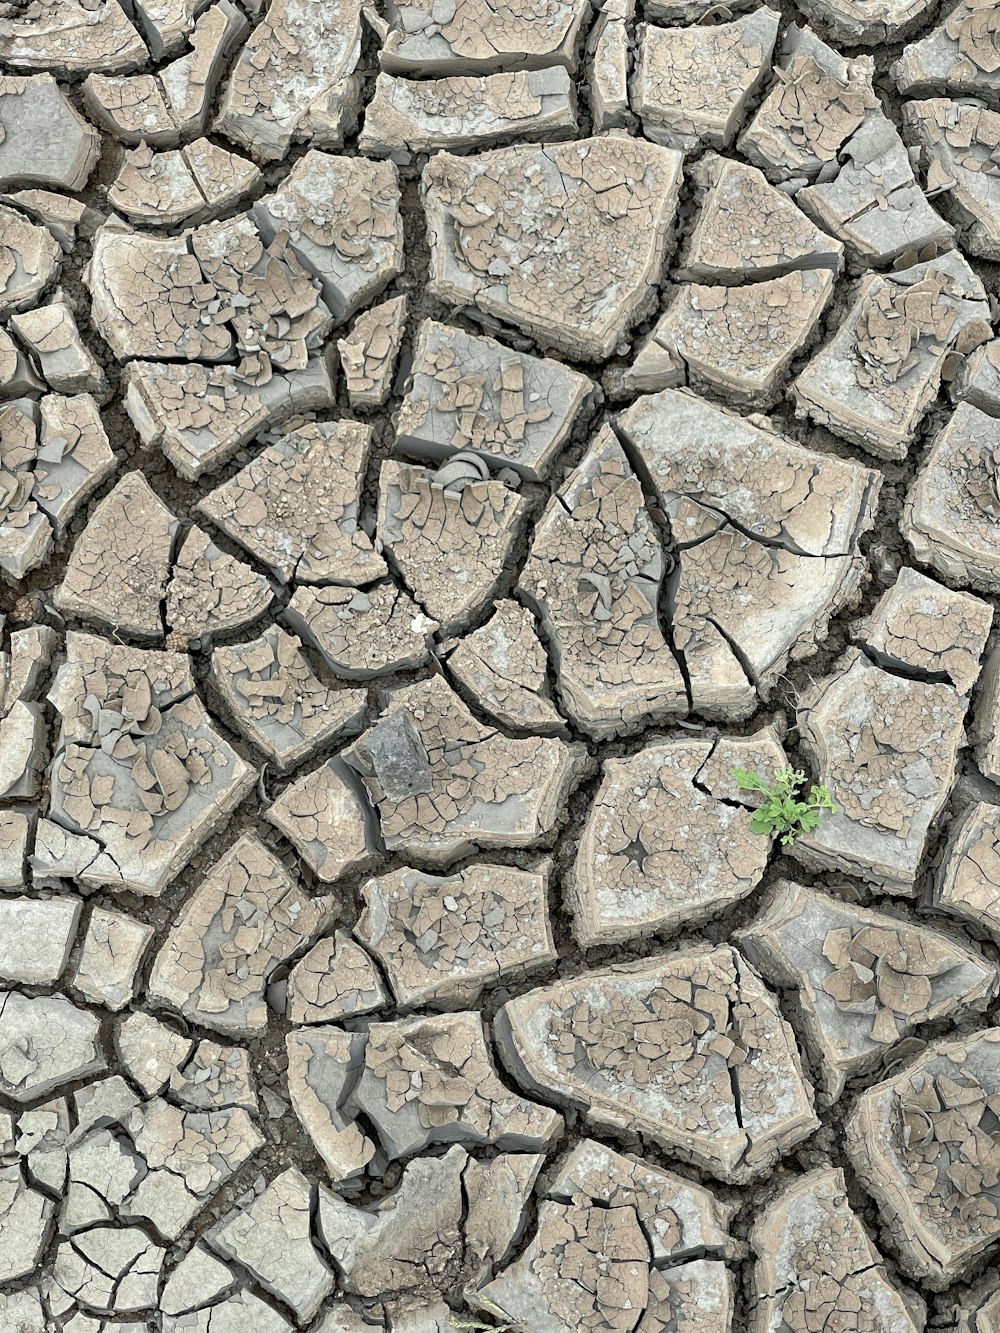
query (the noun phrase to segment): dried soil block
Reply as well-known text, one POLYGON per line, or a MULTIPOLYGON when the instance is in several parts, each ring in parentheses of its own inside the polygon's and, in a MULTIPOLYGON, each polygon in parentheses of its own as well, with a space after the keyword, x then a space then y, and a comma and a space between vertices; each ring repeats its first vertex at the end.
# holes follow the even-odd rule
POLYGON ((575 73, 577 61, 577 37, 589 11, 585 0, 514 0, 501 11, 480 0, 457 0, 446 19, 426 0, 394 0, 388 8, 389 30, 379 55, 382 68, 395 73, 411 73, 418 76, 480 73, 489 74, 521 68, 538 69, 560 64, 575 73))
POLYGON ((959 0, 939 25, 923 38, 908 45, 890 71, 899 92, 910 97, 959 96, 980 97, 993 106, 1000 102, 1000 63, 998 56, 996 8, 990 3, 981 3, 977 0, 959 0))
POLYGON ((976 800, 960 809, 949 827, 928 896, 934 906, 977 924, 994 936, 1000 936, 1000 807, 976 800))
POLYGON ((58 271, 61 258, 59 243, 47 227, 34 225, 19 211, 0 204, 0 226, 4 240, 0 246, 0 313, 3 317, 31 306, 58 271))
POLYGON ((203 137, 179 149, 157 152, 147 145, 142 145, 125 154, 123 164, 108 192, 109 200, 119 212, 140 225, 154 228, 197 222, 231 207, 256 186, 262 177, 257 167, 237 154, 221 148, 203 137))
MULTIPOLYGON (((100 153, 100 136, 76 111, 56 81, 47 73, 27 77, 15 75, 0 76, 0 188, 6 190, 14 186, 39 186, 62 190, 83 190, 100 153)), ((5 44, 3 30, 4 20, 0 19, 0 54, 5 44)))
POLYGON ((928 190, 940 191, 941 202, 958 229, 965 249, 978 256, 992 260, 1000 259, 1000 181, 995 180, 997 143, 1000 139, 1000 114, 974 103, 950 102, 946 98, 904 103, 904 124, 922 148, 928 190))
POLYGON ((338 340, 337 347, 352 407, 377 407, 383 405, 390 394, 401 348, 407 313, 407 297, 402 294, 366 311, 357 318, 348 336, 338 340))
POLYGON ((148 59, 147 48, 129 18, 131 6, 122 6, 118 0, 108 0, 96 9, 78 0, 63 0, 59 5, 43 5, 15 8, 0 18, 0 59, 13 68, 25 70, 50 68, 67 75, 96 69, 112 71, 132 69, 148 59))

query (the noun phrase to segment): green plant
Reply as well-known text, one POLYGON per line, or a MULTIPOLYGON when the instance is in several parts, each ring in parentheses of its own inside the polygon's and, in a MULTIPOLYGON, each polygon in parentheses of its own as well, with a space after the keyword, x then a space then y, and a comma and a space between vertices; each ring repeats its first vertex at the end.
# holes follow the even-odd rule
POLYGON ((754 833, 765 835, 780 833, 781 845, 791 845, 803 833, 817 828, 825 811, 836 812, 836 807, 826 786, 811 784, 805 799, 800 799, 807 776, 802 770, 789 769, 777 770, 771 787, 755 773, 745 769, 734 769, 733 775, 741 790, 758 792, 767 798, 752 814, 751 828, 754 833))

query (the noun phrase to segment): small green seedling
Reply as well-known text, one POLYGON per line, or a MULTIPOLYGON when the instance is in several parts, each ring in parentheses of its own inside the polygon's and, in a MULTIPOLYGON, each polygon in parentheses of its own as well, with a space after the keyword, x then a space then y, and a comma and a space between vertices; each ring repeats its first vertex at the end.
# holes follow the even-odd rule
POLYGON ((785 846, 793 844, 801 834, 817 828, 825 811, 835 813, 836 807, 826 786, 811 784, 806 799, 800 799, 802 788, 806 781, 806 774, 800 770, 788 769, 778 770, 774 775, 774 784, 770 786, 754 772, 743 769, 734 769, 733 775, 741 790, 762 793, 767 799, 752 813, 751 828, 754 833, 765 835, 781 833, 780 842, 785 846))

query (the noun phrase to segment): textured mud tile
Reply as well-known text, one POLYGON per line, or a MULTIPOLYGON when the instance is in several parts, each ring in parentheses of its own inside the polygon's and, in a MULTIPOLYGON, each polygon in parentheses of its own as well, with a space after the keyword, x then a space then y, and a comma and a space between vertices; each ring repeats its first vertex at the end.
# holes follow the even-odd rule
POLYGON ((372 301, 403 268, 403 225, 400 209, 400 190, 396 166, 387 162, 374 162, 361 157, 340 157, 313 150, 300 159, 275 193, 256 203, 251 213, 268 243, 279 233, 285 236, 301 261, 319 280, 325 301, 339 325, 372 301))
POLYGON ((381 66, 388 71, 426 76, 432 74, 492 73, 519 68, 537 69, 561 64, 574 73, 577 66, 577 38, 589 10, 584 0, 545 0, 541 3, 517 0, 498 9, 485 0, 456 0, 446 19, 428 0, 394 0, 387 10, 390 28, 380 53, 381 66))
POLYGON ((332 882, 348 871, 364 869, 373 863, 379 849, 377 821, 355 774, 338 758, 333 758, 312 773, 304 775, 288 786, 266 812, 265 817, 291 841, 308 866, 325 882, 332 882))
POLYGON ((687 152, 705 147, 728 148, 743 124, 749 102, 768 71, 780 21, 780 13, 764 7, 733 22, 666 29, 647 24, 640 27, 636 69, 631 85, 631 107, 641 118, 645 137, 655 142, 687 152))
POLYGON ((438 79, 407 79, 384 73, 378 76, 373 97, 368 103, 358 145, 362 153, 406 162, 415 153, 490 147, 498 140, 525 139, 548 141, 571 138, 576 130, 575 93, 569 72, 562 65, 543 69, 484 75, 469 75, 438 79))
POLYGON ((983 285, 959 254, 952 252, 888 276, 869 274, 861 281, 857 300, 833 339, 814 356, 791 386, 798 416, 807 417, 883 458, 905 459, 924 415, 938 394, 946 359, 951 352, 968 353, 989 338, 991 330, 983 285))
POLYGON ((60 995, 31 997, 9 990, 0 997, 0 1092, 17 1103, 32 1101, 65 1085, 104 1069, 106 1061, 98 1036, 100 1023, 96 1015, 77 1007, 60 995))
POLYGON ((311 1222, 311 1185, 296 1168, 288 1168, 261 1192, 243 1197, 230 1215, 208 1233, 208 1242, 222 1256, 236 1261, 290 1308, 301 1323, 309 1320, 336 1285, 336 1279, 320 1255, 312 1235, 311 1222))
POLYGON ((587 1329, 636 1330, 641 1333, 673 1328, 689 1333, 728 1333, 733 1313, 733 1282, 723 1261, 738 1252, 726 1233, 728 1210, 705 1188, 586 1139, 571 1152, 544 1190, 534 1231, 520 1256, 481 1288, 468 1294, 469 1303, 484 1313, 511 1321, 510 1327, 520 1333, 543 1323, 552 1330, 587 1329), (698 1252, 711 1256, 683 1262, 698 1252))
MULTIPOLYGON (((605 0, 590 30, 587 43, 589 103, 595 131, 600 132, 623 126, 630 110, 628 83, 632 59, 628 25, 635 19, 635 0, 605 0)), ((650 6, 646 6, 647 16, 654 17, 650 6)))
POLYGON ((214 635, 243 629, 266 612, 272 601, 272 589, 266 577, 220 550, 201 529, 192 525, 172 565, 165 606, 165 620, 170 647, 205 646, 214 635))
POLYGON ((950 101, 942 98, 904 104, 904 124, 922 147, 928 189, 940 194, 941 202, 959 229, 964 247, 974 254, 993 260, 1000 259, 1000 182, 994 180, 996 147, 1000 141, 1000 115, 976 103, 950 101))
POLYGON ((303 370, 275 374, 257 358, 246 358, 237 365, 212 367, 196 364, 166 365, 134 360, 123 371, 124 406, 145 445, 158 445, 182 477, 193 480, 218 467, 263 430, 301 412, 330 409, 335 395, 328 366, 322 358, 311 358, 303 370))
POLYGON ((343 1188, 356 1189, 360 1177, 375 1157, 376 1145, 357 1121, 356 1108, 347 1103, 360 1077, 367 1040, 366 1034, 335 1027, 320 1027, 292 1030, 285 1039, 288 1066, 287 1083, 292 1106, 304 1131, 322 1159, 331 1180, 343 1188))
POLYGON ((758 1177, 818 1125, 791 1030, 781 1017, 774 997, 757 975, 729 946, 617 966, 536 990, 505 1004, 493 1025, 503 1060, 522 1084, 537 1095, 581 1108, 590 1126, 639 1133, 723 1180, 741 1182, 758 1177))
POLYGON ((737 944, 773 985, 795 991, 804 1029, 830 1100, 839 1098, 847 1079, 875 1067, 895 1044, 921 1023, 982 1013, 998 989, 998 972, 987 960, 944 933, 880 912, 871 911, 785 880, 776 885, 761 916, 736 935, 737 944))
POLYGON ((988 0, 961 0, 929 34, 907 46, 891 69, 898 91, 911 96, 933 96, 937 95, 982 97, 994 105, 1000 98, 1000 20, 997 7, 988 0))
POLYGON ((48 670, 59 639, 55 631, 47 625, 12 631, 9 640, 9 651, 0 653, 0 712, 7 711, 18 701, 31 702, 39 700, 43 680, 48 670))
POLYGON ((280 771, 294 767, 316 750, 342 734, 360 730, 365 716, 366 696, 364 689, 331 689, 316 677, 301 649, 300 640, 271 624, 259 638, 245 644, 215 648, 211 661, 211 679, 237 729, 262 750, 280 771))
POLYGON ((187 899, 171 932, 155 958, 149 981, 149 993, 203 1025, 228 1033, 264 1032, 269 1021, 264 992, 272 973, 331 924, 337 906, 330 896, 311 897, 291 879, 286 870, 254 835, 246 834, 214 865, 197 890, 187 899))
MULTIPOLYGON (((320 1185, 319 1197, 319 1231, 330 1254, 341 1273, 345 1292, 378 1301, 391 1292, 401 1304, 433 1303, 460 1280, 468 1291, 488 1280, 495 1266, 503 1261, 523 1225, 523 1214, 544 1157, 536 1154, 501 1154, 481 1163, 456 1144, 440 1157, 419 1157, 405 1166, 399 1187, 370 1206, 358 1208, 320 1185)), ((427 1327, 414 1323, 414 1333, 427 1327)))
MULTIPOLYGON (((96 225, 98 215, 83 202, 49 190, 29 188, 10 192, 2 196, 5 201, 43 225, 57 241, 63 251, 68 253, 74 246, 78 230, 84 225, 96 225)), ((10 227, 4 226, 4 245, 12 244, 10 227)))
POLYGON ((988 656, 984 664, 969 731, 969 739, 973 743, 976 761, 981 773, 996 783, 1000 783, 1000 654, 994 649, 988 656))
POLYGON ((194 1041, 141 1010, 129 1013, 119 1021, 115 1035, 115 1051, 127 1074, 149 1098, 163 1092, 176 1072, 188 1058, 194 1047, 194 1041))
POLYGON ((996 524, 1000 510, 997 471, 1000 460, 1000 421, 962 402, 936 437, 907 495, 900 527, 917 560, 930 566, 945 579, 991 593, 1000 591, 1000 533, 996 524))
POLYGON ((0 899, 0 980, 9 983, 25 983, 29 985, 54 985, 63 974, 76 938, 82 904, 80 898, 60 895, 47 898, 12 897, 0 899))
POLYGON ((821 1167, 797 1178, 756 1218, 750 1242, 759 1256, 754 1277, 756 1328, 784 1328, 799 1333, 817 1333, 832 1327, 876 1333, 917 1333, 924 1328, 925 1304, 914 1292, 890 1281, 881 1257, 849 1203, 842 1170, 821 1167))
POLYGON ((995 935, 1000 936, 1000 807, 984 802, 972 802, 959 811, 949 829, 928 897, 935 906, 977 923, 995 935))
POLYGON ((494 601, 501 578, 510 565, 513 549, 524 523, 525 500, 516 492, 516 475, 495 479, 479 457, 462 454, 444 460, 436 471, 390 459, 381 464, 376 548, 384 553, 429 616, 436 620, 445 634, 455 633, 494 601))
POLYGON ((690 284, 681 286, 646 340, 639 346, 632 365, 626 372, 626 385, 635 390, 667 388, 686 383, 724 393, 734 401, 748 406, 767 407, 775 402, 790 364, 809 342, 833 292, 834 276, 827 268, 792 271, 772 279, 735 286, 690 284))
POLYGON ((158 61, 182 47, 194 28, 197 16, 207 7, 207 0, 134 0, 135 22, 138 29, 142 34, 151 56, 158 61))
POLYGON ((605 358, 650 306, 672 230, 681 175, 681 154, 615 133, 560 146, 511 146, 466 159, 440 153, 424 169, 422 191, 431 249, 430 294, 454 305, 504 319, 548 345, 579 359, 605 358))
POLYGON ((949 680, 962 695, 970 693, 979 676, 983 654, 993 618, 993 608, 981 599, 946 588, 909 567, 903 567, 895 584, 881 598, 869 617, 855 628, 854 638, 877 663, 891 670, 908 668, 923 677, 949 680))
POLYGON ((865 1188, 874 1196, 905 1273, 936 1290, 952 1283, 1000 1234, 997 1176, 998 1142, 991 1136, 1000 1081, 1000 1029, 989 1028, 967 1037, 933 1044, 922 1057, 900 1074, 863 1092, 846 1126, 845 1141, 853 1166, 865 1188))
POLYGON ((871 664, 854 648, 842 658, 835 672, 802 697, 797 716, 803 744, 813 760, 816 777, 828 788, 838 809, 790 847, 791 854, 806 864, 851 872, 891 893, 911 895, 930 825, 941 811, 957 775, 957 753, 964 740, 962 725, 968 702, 949 685, 902 678, 871 664))
POLYGON ((0 797, 33 800, 40 796, 42 775, 47 762, 47 740, 45 722, 39 704, 17 701, 0 722, 0 797))
POLYGON ((843 245, 822 231, 804 215, 788 196, 769 184, 760 171, 736 161, 708 153, 690 171, 703 193, 700 206, 678 276, 701 282, 735 283, 770 279, 794 269, 828 268, 836 276, 842 265, 843 245))
POLYGON ((641 485, 612 429, 606 425, 545 511, 534 535, 530 554, 518 581, 518 589, 537 611, 556 670, 560 699, 569 716, 593 736, 604 737, 626 732, 688 711, 683 676, 658 619, 658 598, 665 562, 656 527, 647 511, 641 485))
POLYGON ((293 141, 305 141, 320 147, 339 147, 354 122, 360 91, 359 80, 354 77, 361 50, 361 5, 359 0, 334 0, 317 6, 308 0, 273 0, 241 51, 223 92, 216 130, 247 148, 258 161, 268 162, 282 158, 293 141))
POLYGON ((148 227, 163 227, 198 221, 233 205, 261 180, 259 170, 244 158, 201 138, 181 149, 157 152, 145 144, 125 154, 123 163, 108 192, 109 202, 132 221, 148 227))
POLYGON ((38 1288, 32 1287, 19 1291, 0 1295, 0 1316, 7 1321, 10 1327, 20 1331, 23 1327, 24 1333, 45 1333, 46 1318, 38 1288))
POLYGON ((602 783, 587 816, 567 897, 576 939, 584 948, 646 935, 713 916, 751 892, 764 875, 771 842, 749 831, 748 796, 740 792, 730 772, 735 766, 766 773, 785 768, 785 756, 773 732, 766 730, 747 740, 679 739, 654 743, 628 758, 606 760, 602 783), (717 772, 728 763, 727 780, 712 783, 711 760, 717 772))
POLYGON ((59 1242, 47 1294, 51 1312, 56 1315, 72 1313, 75 1304, 94 1314, 126 1315, 155 1306, 160 1273, 167 1251, 153 1241, 141 1227, 117 1227, 101 1225, 59 1242))
POLYGON ((240 1047, 222 1046, 212 1040, 201 1040, 187 1063, 174 1069, 170 1074, 169 1089, 172 1097, 187 1109, 209 1110, 241 1107, 255 1115, 258 1109, 249 1051, 240 1047))
POLYGON ((737 143, 739 151, 773 180, 816 179, 867 119, 878 112, 879 103, 872 86, 874 63, 869 56, 848 60, 819 39, 808 27, 788 26, 776 63, 774 82, 757 113, 737 143))
POLYGON ((3 285, 0 295, 0 316, 6 317, 9 313, 30 307, 59 270, 61 256, 58 241, 45 226, 36 225, 15 209, 0 205, 0 275, 3 285))
POLYGON ((34 362, 11 337, 9 333, 0 330, 0 398, 17 398, 39 392, 46 386, 36 371, 34 362))
POLYGON ((385 574, 386 566, 375 552, 369 535, 358 526, 360 494, 372 437, 371 428, 354 421, 309 423, 287 432, 198 504, 198 510, 273 570, 282 582, 365 584, 385 574))
POLYGON ((94 846, 92 864, 73 868, 81 883, 99 885, 118 882, 138 893, 158 895, 204 840, 218 827, 254 782, 254 773, 218 734, 197 696, 187 661, 181 654, 126 648, 86 634, 70 633, 67 639, 67 661, 59 669, 49 697, 61 719, 57 753, 51 769, 50 817, 70 833, 85 835, 94 846))
POLYGON ((949 387, 953 400, 967 402, 982 411, 994 416, 1000 416, 1000 339, 994 339, 979 346, 966 357, 949 387))
POLYGON ((528 970, 556 961, 556 951, 549 920, 547 898, 550 863, 542 862, 534 871, 496 865, 472 865, 450 876, 437 876, 408 867, 368 881, 364 888, 365 909, 354 931, 377 958, 386 972, 396 1002, 404 1006, 427 1005, 447 1009, 476 1003, 485 987, 497 982, 522 978, 528 970))
POLYGON ((50 4, 43 0, 31 0, 28 4, 10 8, 0 19, 0 59, 12 67, 20 70, 52 69, 67 75, 91 70, 120 71, 133 68, 149 59, 146 45, 129 19, 130 5, 123 6, 116 0, 106 0, 97 8, 81 0, 60 0, 60 4, 50 4))
POLYGON ((29 842, 34 819, 25 813, 4 809, 0 814, 0 890, 22 890, 28 887, 26 869, 29 842))
POLYGON ((63 580, 55 595, 56 606, 65 614, 75 615, 144 639, 163 641, 162 605, 170 573, 173 546, 180 525, 139 471, 127 473, 98 505, 72 548, 63 580))
POLYGON ((851 255, 864 264, 886 265, 906 252, 922 252, 928 245, 945 250, 953 241, 954 231, 927 200, 916 178, 910 156, 894 124, 882 114, 870 114, 837 153, 839 169, 831 179, 822 179, 796 192, 795 202, 819 223, 845 243, 851 255))
POLYGON ((172 147, 206 133, 210 109, 220 80, 232 55, 250 28, 243 11, 231 0, 220 0, 200 15, 192 32, 187 53, 158 67, 155 74, 145 73, 122 77, 91 73, 83 84, 84 101, 89 115, 99 126, 127 144, 172 147))
POLYGON ((377 968, 365 950, 347 935, 339 931, 335 935, 318 941, 292 969, 288 977, 284 1009, 290 1022, 295 1024, 328 1023, 370 1012, 382 1007, 388 998, 377 968))
POLYGON ((89 392, 101 393, 106 387, 105 377, 99 364, 82 340, 73 311, 60 292, 56 292, 56 298, 43 307, 13 315, 8 326, 30 353, 43 379, 52 390, 66 394, 89 392))
POLYGON ((547 475, 553 459, 568 438, 576 416, 593 389, 592 381, 559 363, 518 353, 490 338, 475 336, 432 320, 422 321, 414 345, 411 378, 399 413, 396 442, 401 451, 438 460, 456 451, 476 453, 492 464, 511 467, 532 481, 547 475))
POLYGON ((403 295, 386 301, 361 314, 355 322, 348 336, 336 342, 352 408, 382 406, 390 394, 400 352, 407 314, 407 297, 403 295))
POLYGON ((291 1333, 296 1326, 269 1304, 249 1290, 249 1282, 211 1254, 203 1243, 198 1242, 169 1275, 160 1297, 163 1333, 257 1333, 291 1333))
POLYGON ((343 754, 360 776, 379 817, 386 848, 436 864, 485 848, 534 846, 554 828, 584 759, 583 747, 552 738, 513 739, 480 724, 440 676, 390 691, 382 718, 343 754))
POLYGON ((317 649, 332 672, 348 680, 372 679, 389 672, 417 667, 425 663, 430 655, 430 641, 438 623, 424 615, 412 598, 389 580, 363 590, 343 587, 299 587, 282 617, 286 623, 317 649))
POLYGON ((565 723, 551 699, 547 676, 547 656, 531 613, 514 600, 504 599, 497 603, 494 615, 486 624, 465 637, 441 644, 441 652, 451 674, 474 698, 479 707, 504 727, 544 734, 565 733, 565 723))
POLYGON ((153 928, 123 913, 95 907, 90 916, 79 961, 72 979, 72 986, 88 1001, 116 1011, 122 1009, 133 997, 136 990, 138 969, 154 933, 153 928))
POLYGON ((807 657, 825 636, 828 619, 855 596, 866 567, 857 543, 872 524, 881 481, 877 473, 854 463, 806 450, 778 436, 766 423, 742 419, 687 392, 666 390, 640 399, 617 419, 617 427, 643 460, 680 550, 671 582, 674 641, 686 664, 694 706, 710 715, 739 718, 755 708, 758 690, 765 695, 792 657, 807 657))

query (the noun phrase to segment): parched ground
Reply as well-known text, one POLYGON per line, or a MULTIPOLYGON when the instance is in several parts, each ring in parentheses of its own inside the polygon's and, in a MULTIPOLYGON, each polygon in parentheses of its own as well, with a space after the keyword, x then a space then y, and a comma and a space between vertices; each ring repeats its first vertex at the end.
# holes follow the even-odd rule
POLYGON ((0 1333, 702 1333, 1000 1333, 1000 575, 1000 6, 983 0, 801 0, 800 9, 667 0, 193 0, 12 0, 0 16, 0 1333), (838 810, 791 847, 754 833, 738 767, 768 776, 789 765, 828 787, 838 810))

